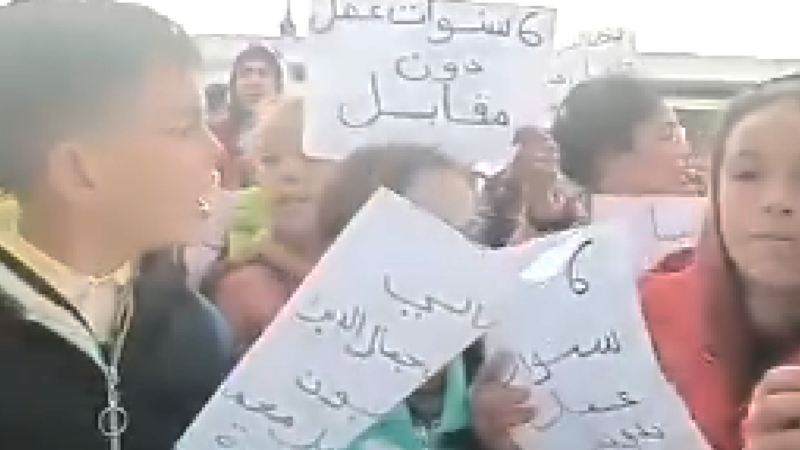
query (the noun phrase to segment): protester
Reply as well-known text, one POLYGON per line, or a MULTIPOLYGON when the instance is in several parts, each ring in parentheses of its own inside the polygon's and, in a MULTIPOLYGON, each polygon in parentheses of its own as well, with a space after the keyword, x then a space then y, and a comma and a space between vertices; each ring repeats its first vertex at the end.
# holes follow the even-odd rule
MULTIPOLYGON (((414 449, 514 449, 507 435, 508 427, 525 422, 532 417, 532 411, 523 404, 526 399, 525 393, 511 388, 499 388, 504 361, 495 360, 478 371, 482 358, 481 344, 477 342, 443 369, 361 436, 349 449, 383 448, 414 449), (469 387, 472 382, 476 394, 470 411, 469 387)), ((317 216, 321 238, 330 244, 337 238, 357 212, 381 186, 404 196, 458 229, 465 229, 474 214, 475 201, 474 194, 466 174, 446 158, 431 149, 404 145, 391 145, 382 147, 368 147, 358 150, 340 164, 332 181, 323 192, 317 216)))
POLYGON ((577 224, 584 212, 579 202, 579 192, 559 173, 559 150, 547 133, 534 127, 525 127, 517 130, 512 143, 517 147, 515 158, 507 168, 488 179, 483 190, 484 204, 479 212, 482 224, 479 241, 487 246, 495 248, 526 241, 550 233, 565 230, 577 224))
POLYGON ((323 250, 314 225, 317 199, 332 167, 331 162, 311 158, 303 153, 302 140, 303 104, 300 98, 284 98, 277 103, 269 114, 265 114, 253 134, 252 148, 248 149, 248 157, 256 160, 258 186, 242 192, 228 241, 229 257, 233 259, 214 268, 203 283, 203 292, 213 299, 234 327, 240 349, 245 350, 272 321, 279 310, 316 262, 323 250))
POLYGON ((643 308, 664 373, 676 387, 711 446, 717 450, 776 450, 800 447, 800 370, 795 365, 798 361, 800 318, 798 303, 800 260, 800 194, 797 175, 800 171, 800 84, 796 77, 768 83, 741 96, 729 106, 714 144, 710 170, 710 214, 697 248, 697 257, 693 263, 676 274, 648 274, 642 284, 643 308))
POLYGON ((228 112, 227 116, 223 121, 213 124, 212 128, 225 149, 220 168, 222 177, 221 182, 226 189, 238 189, 249 185, 247 164, 243 156, 253 129, 258 122, 258 114, 264 103, 272 103, 278 99, 284 90, 284 77, 279 59, 275 53, 263 46, 253 45, 241 52, 235 60, 230 78, 228 112))
POLYGON ((694 189, 687 187, 682 159, 688 151, 682 128, 674 112, 647 81, 625 75, 610 75, 588 80, 574 87, 560 105, 552 126, 552 136, 559 148, 561 169, 566 176, 595 194, 620 195, 626 196, 639 195, 692 194, 694 189))
POLYGON ((198 201, 210 187, 217 148, 204 123, 199 76, 200 56, 191 38, 178 25, 144 7, 129 3, 68 1, 32 2, 0 8, 0 59, 3 63, 0 92, 0 187, 18 200, 21 218, 13 229, 0 235, 0 355, 0 440, 3 448, 33 450, 72 449, 170 450, 223 378, 231 362, 230 336, 219 314, 178 280, 167 281, 138 274, 135 261, 148 251, 193 239, 203 220, 198 201))
POLYGON ((238 355, 243 355, 272 322, 289 299, 298 283, 297 279, 259 254, 254 254, 246 258, 221 260, 213 266, 200 285, 200 291, 215 302, 234 332, 234 341, 238 355))

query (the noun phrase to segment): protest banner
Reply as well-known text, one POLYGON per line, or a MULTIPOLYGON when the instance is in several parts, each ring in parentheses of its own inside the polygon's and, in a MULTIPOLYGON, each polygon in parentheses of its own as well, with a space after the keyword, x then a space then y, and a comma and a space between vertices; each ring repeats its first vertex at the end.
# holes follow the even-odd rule
POLYGON ((515 357, 508 378, 512 384, 531 388, 536 417, 532 424, 515 429, 515 438, 522 449, 551 450, 574 449, 606 449, 699 450, 708 448, 677 393, 661 372, 641 313, 635 273, 632 261, 633 249, 624 228, 604 224, 571 231, 561 244, 547 250, 521 274, 525 284, 514 297, 513 314, 503 314, 501 322, 486 335, 489 348, 510 351, 515 357))
POLYGON ((573 87, 586 80, 612 73, 629 73, 636 69, 636 51, 633 31, 617 28, 602 29, 582 32, 572 44, 556 51, 556 55, 551 64, 551 71, 548 82, 551 114, 556 114, 559 105, 573 87))
POLYGON ((517 276, 492 263, 483 250, 472 245, 460 233, 386 190, 378 192, 355 218, 276 319, 246 355, 180 440, 177 450, 239 449, 244 450, 299 449, 345 449, 352 441, 496 323, 495 313, 498 302, 509 296, 517 276))
POLYGON ((552 57, 555 10, 509 4, 482 4, 453 0, 313 0, 311 27, 303 50, 308 59, 306 149, 312 155, 340 160, 359 146, 395 142, 437 146, 442 152, 467 165, 480 162, 504 166, 513 156, 512 138, 515 128, 538 124, 547 113, 546 90, 547 68, 552 57))
POLYGON ((615 221, 628 229, 632 238, 635 242, 635 263, 640 271, 650 270, 664 257, 683 248, 693 247, 699 236, 708 199, 701 197, 679 197, 657 196, 635 197, 605 196, 593 196, 591 208, 592 221, 615 221))

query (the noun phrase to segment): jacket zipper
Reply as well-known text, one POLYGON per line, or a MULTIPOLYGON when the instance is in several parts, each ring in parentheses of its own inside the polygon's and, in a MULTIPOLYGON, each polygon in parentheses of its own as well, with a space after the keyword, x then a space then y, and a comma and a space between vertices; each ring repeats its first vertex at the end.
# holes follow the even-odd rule
POLYGON ((82 315, 76 316, 85 320, 80 320, 96 343, 102 362, 102 371, 106 386, 106 405, 97 416, 97 428, 108 440, 109 450, 122 450, 122 436, 129 426, 129 418, 127 410, 121 404, 120 378, 119 369, 124 341, 129 327, 133 303, 129 301, 132 293, 129 286, 120 288, 116 292, 116 296, 125 300, 120 306, 116 321, 120 326, 109 344, 105 344, 98 338, 82 315))

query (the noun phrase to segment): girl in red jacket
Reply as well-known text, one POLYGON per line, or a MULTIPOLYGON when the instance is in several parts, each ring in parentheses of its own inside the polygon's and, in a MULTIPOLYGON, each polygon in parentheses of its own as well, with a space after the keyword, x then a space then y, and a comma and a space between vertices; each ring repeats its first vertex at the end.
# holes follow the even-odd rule
POLYGON ((695 259, 689 266, 678 272, 648 274, 642 284, 643 308, 664 373, 675 385, 710 444, 717 450, 776 450, 800 448, 800 368, 795 366, 800 350, 800 77, 790 76, 765 83, 735 100, 727 111, 715 142, 710 177, 710 210, 706 228, 699 242, 695 259))

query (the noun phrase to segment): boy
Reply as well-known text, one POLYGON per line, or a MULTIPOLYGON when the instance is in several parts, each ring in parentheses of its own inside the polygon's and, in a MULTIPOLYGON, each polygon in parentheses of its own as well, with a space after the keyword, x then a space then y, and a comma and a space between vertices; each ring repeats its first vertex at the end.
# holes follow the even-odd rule
POLYGON ((194 239, 203 221, 199 200, 210 188, 217 149, 205 125, 200 86, 196 76, 201 59, 190 37, 176 24, 140 5, 65 0, 23 3, 0 8, 0 185, 17 199, 21 213, 16 225, 0 239, 0 398, 0 447, 12 449, 169 450, 224 376, 230 361, 229 337, 216 311, 186 288, 184 280, 157 281, 137 275, 136 262, 145 252, 194 239))

